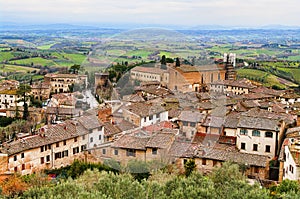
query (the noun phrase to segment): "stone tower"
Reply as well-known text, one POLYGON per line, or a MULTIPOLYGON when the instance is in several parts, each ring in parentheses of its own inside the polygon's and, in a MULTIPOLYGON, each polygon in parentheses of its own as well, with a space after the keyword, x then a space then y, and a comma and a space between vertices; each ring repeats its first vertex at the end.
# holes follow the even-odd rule
POLYGON ((236 55, 231 53, 229 54, 225 53, 224 55, 225 71, 226 69, 225 78, 227 80, 235 80, 237 75, 236 76, 236 72, 234 68, 235 68, 235 60, 236 55))

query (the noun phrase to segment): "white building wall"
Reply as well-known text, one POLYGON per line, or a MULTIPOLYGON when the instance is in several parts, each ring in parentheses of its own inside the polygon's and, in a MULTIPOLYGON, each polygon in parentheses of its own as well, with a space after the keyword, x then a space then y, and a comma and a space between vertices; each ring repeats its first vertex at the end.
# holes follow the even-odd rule
POLYGON ((295 180, 299 180, 299 168, 297 167, 293 157, 289 149, 289 146, 285 146, 284 150, 285 154, 284 169, 283 179, 295 180))
POLYGON ((159 81, 160 83, 161 79, 162 81, 163 75, 158 74, 150 73, 135 71, 131 71, 131 79, 143 81, 159 81))
POLYGON ((87 142, 88 143, 87 148, 89 149, 95 147, 96 147, 104 142, 104 127, 101 127, 91 130, 89 134, 85 136, 87 137, 87 142))
POLYGON ((17 106, 23 106, 23 101, 20 101, 21 98, 17 95, 1 94, 0 95, 0 109, 6 109, 17 106), (7 103, 7 105, 5 104, 3 103, 7 103))
POLYGON ((224 132, 226 132, 226 136, 231 136, 236 137, 237 135, 237 129, 225 128, 224 127, 224 132))
POLYGON ((76 138, 72 138, 65 141, 61 141, 54 143, 48 145, 46 150, 41 151, 41 147, 32 148, 13 155, 8 156, 8 169, 10 172, 14 172, 16 167, 18 172, 24 175, 39 171, 43 169, 58 168, 69 165, 77 158, 83 154, 81 150, 81 146, 86 144, 86 140, 83 140, 81 136, 76 138), (55 159, 55 153, 64 151, 69 151, 67 156, 55 159), (73 148, 78 148, 79 149, 78 153, 73 154, 73 148), (40 162, 42 157, 44 157, 44 163, 40 162), (47 161, 47 156, 50 156, 50 161, 47 161), (24 153, 24 157, 22 159, 21 154, 24 153), (51 145, 51 150, 48 146, 51 145), (17 156, 15 161, 14 156, 17 156), (23 170, 22 165, 24 165, 24 169, 23 170))
POLYGON ((141 118, 141 122, 140 126, 143 127, 158 123, 159 122, 163 121, 167 121, 168 119, 168 111, 163 112, 158 114, 155 114, 151 116, 146 116, 148 117, 141 118))
POLYGON ((237 131, 237 148, 241 150, 241 152, 252 153, 250 154, 266 155, 272 157, 276 156, 275 155, 276 137, 276 132, 272 131, 273 132, 273 136, 272 138, 268 137, 265 137, 265 132, 267 132, 263 130, 259 130, 260 132, 260 136, 252 136, 252 131, 255 129, 247 129, 248 133, 247 135, 243 135, 239 132, 241 132, 241 128, 238 128, 237 131), (253 144, 257 144, 258 146, 257 151, 254 151, 253 148, 253 144), (266 146, 269 145, 270 147, 270 152, 266 152, 266 146), (246 146, 245 150, 241 148, 243 142, 246 146))

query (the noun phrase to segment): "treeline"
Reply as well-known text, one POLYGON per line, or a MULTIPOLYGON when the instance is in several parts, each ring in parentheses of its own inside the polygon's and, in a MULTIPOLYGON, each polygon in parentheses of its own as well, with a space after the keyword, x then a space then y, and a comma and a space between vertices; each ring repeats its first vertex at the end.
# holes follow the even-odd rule
POLYGON ((142 61, 138 63, 133 64, 129 64, 126 60, 125 62, 114 64, 116 65, 111 65, 110 67, 106 69, 109 74, 109 78, 111 82, 118 82, 118 81, 125 73, 129 71, 133 68, 137 66, 145 65, 146 64, 155 63, 155 61, 152 61, 148 62, 142 61))
MULTIPOLYGON (((250 185, 244 175, 241 173, 238 165, 230 163, 224 163, 222 167, 216 169, 210 174, 205 176, 197 172, 193 171, 186 175, 181 175, 175 172, 169 172, 169 170, 163 169, 152 172, 148 177, 142 180, 137 180, 130 173, 126 172, 119 173, 115 172, 100 171, 94 168, 94 170, 88 169, 81 175, 74 178, 50 180, 44 175, 38 174, 20 177, 14 176, 1 183, 2 191, 2 198, 14 197, 15 198, 36 198, 40 199, 53 198, 74 198, 83 199, 87 198, 96 199, 100 198, 135 199, 155 198, 159 199, 198 198, 230 198, 296 198, 300 198, 300 191, 298 181, 293 181, 285 180, 278 186, 272 186, 268 189, 262 187, 258 184, 250 185)), ((80 169, 80 173, 84 172, 80 169)))
MULTIPOLYGON (((287 72, 277 67, 290 68, 299 68, 300 66, 298 63, 299 62, 282 62, 282 65, 278 64, 277 62, 272 64, 272 62, 252 62, 254 63, 250 63, 250 64, 247 68, 260 70, 274 75, 299 84, 300 82, 298 82, 294 79, 293 74, 292 74, 289 72, 287 72)), ((264 82, 264 79, 261 79, 260 82, 264 82)))

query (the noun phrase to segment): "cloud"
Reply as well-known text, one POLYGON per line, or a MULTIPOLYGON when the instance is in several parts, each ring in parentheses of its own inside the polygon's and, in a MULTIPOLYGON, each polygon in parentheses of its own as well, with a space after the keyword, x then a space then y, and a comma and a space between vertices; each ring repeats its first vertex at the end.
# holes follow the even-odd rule
POLYGON ((242 25, 258 25, 273 24, 294 25, 300 25, 300 19, 297 8, 300 6, 299 0, 208 0, 125 0, 113 0, 109 1, 105 0, 49 0, 45 1, 35 0, 28 0, 24 1, 14 0, 0 0, 0 17, 6 21, 33 22, 83 22, 100 23, 107 22, 130 23, 149 23, 172 24, 184 24, 188 25, 209 24, 242 25))

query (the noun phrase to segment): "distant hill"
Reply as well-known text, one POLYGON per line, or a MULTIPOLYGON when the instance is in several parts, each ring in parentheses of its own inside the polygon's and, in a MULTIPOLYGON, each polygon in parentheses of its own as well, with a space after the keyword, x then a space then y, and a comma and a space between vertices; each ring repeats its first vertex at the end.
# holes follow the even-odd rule
POLYGON ((188 39, 186 35, 177 31, 165 29, 155 28, 143 28, 139 29, 134 29, 129 31, 123 32, 115 36, 116 39, 120 39, 141 40, 159 40, 157 41, 166 40, 173 40, 171 41, 178 40, 186 40, 188 39))

